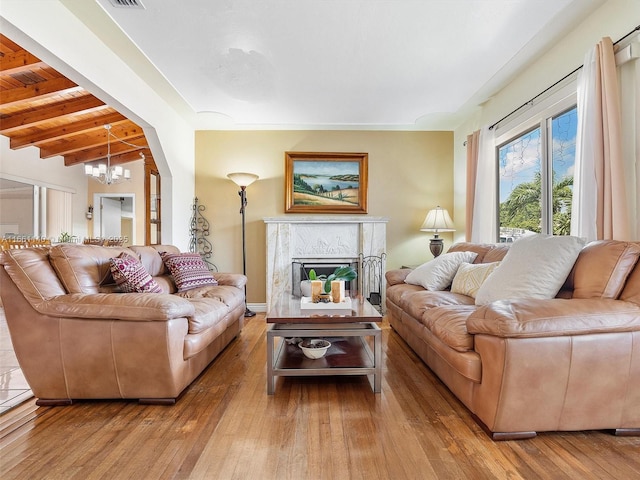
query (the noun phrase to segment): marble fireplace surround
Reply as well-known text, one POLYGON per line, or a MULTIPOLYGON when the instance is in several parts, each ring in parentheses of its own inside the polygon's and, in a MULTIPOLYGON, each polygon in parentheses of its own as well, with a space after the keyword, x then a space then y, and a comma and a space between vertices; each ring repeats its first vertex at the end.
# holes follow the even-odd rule
POLYGON ((322 260, 356 258, 361 254, 379 256, 386 251, 386 224, 389 219, 382 217, 339 215, 287 215, 278 217, 267 217, 263 219, 266 225, 267 252, 266 261, 266 291, 267 311, 282 296, 291 294, 292 289, 291 276, 293 260, 322 260))

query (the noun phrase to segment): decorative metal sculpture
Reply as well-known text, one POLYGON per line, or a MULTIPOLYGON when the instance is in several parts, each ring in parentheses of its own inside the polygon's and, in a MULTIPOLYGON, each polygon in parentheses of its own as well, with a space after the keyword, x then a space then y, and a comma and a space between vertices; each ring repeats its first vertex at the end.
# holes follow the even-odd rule
POLYGON ((213 255, 213 248, 212 244, 207 238, 210 234, 210 226, 209 222, 202 213, 207 207, 198 203, 198 198, 195 196, 192 208, 192 214, 190 222, 190 242, 189 251, 193 253, 199 253, 210 270, 218 272, 217 266, 210 260, 213 255))
POLYGON ((377 309, 384 315, 384 292, 383 275, 385 270, 386 254, 383 253, 379 256, 365 256, 362 254, 359 255, 361 272, 360 276, 361 290, 361 295, 365 298, 377 309))

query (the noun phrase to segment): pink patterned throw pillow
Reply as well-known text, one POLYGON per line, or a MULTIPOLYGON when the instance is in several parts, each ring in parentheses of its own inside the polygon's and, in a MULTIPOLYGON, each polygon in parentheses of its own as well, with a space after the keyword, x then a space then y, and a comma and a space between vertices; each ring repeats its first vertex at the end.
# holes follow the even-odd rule
POLYGON ((174 253, 162 252, 161 255, 166 266, 169 270, 179 292, 181 292, 195 288, 205 286, 212 286, 218 284, 199 254, 197 253, 174 253))
POLYGON ((142 293, 162 293, 162 289, 146 270, 140 261, 133 256, 123 252, 118 257, 110 259, 110 267, 112 275, 116 283, 122 292, 129 293, 133 292, 142 293))

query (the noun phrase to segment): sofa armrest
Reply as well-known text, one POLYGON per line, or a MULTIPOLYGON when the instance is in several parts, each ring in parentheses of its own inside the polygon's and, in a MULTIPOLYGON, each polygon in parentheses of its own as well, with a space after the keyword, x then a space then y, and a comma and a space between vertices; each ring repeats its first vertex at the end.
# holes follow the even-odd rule
POLYGON ((398 269, 390 270, 385 273, 385 277, 387 282, 387 286, 390 286, 398 284, 404 283, 407 276, 413 269, 407 268, 398 269))
POLYGON ((629 302, 609 299, 555 299, 523 299, 508 301, 497 301, 479 308, 469 316, 466 323, 468 332, 472 334, 483 334, 501 337, 523 338, 580 335, 584 334, 640 331, 640 306, 629 302))
POLYGON ((234 286, 240 289, 244 288, 247 282, 247 278, 244 274, 230 273, 226 273, 214 272, 213 275, 219 285, 223 285, 234 286))
POLYGON ((39 313, 55 317, 95 319, 117 319, 131 321, 164 321, 176 318, 194 316, 195 308, 193 304, 187 300, 178 296, 169 294, 141 293, 101 293, 99 294, 66 294, 52 298, 33 306, 39 313))

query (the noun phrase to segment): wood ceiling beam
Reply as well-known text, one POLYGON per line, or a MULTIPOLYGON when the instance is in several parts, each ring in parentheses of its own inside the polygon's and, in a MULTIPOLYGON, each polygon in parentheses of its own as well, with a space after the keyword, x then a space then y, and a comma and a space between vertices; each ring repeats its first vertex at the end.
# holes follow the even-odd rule
POLYGON ((62 155, 66 166, 92 162, 106 162, 107 148, 105 124, 112 125, 111 131, 117 138, 111 138, 111 165, 142 161, 140 154, 145 153, 145 163, 155 164, 142 128, 100 100, 0 33, 0 134, 9 138, 11 150, 33 145, 40 150, 42 159, 62 155), (134 146, 123 144, 118 139, 124 140, 134 146))
MULTIPOLYGON (((69 137, 65 139, 44 143, 40 145, 40 154, 41 158, 49 158, 53 156, 70 154, 81 150, 92 149, 96 147, 104 147, 106 156, 107 138, 107 132, 103 126, 101 130, 94 130, 69 137)), ((120 141, 129 141, 129 139, 135 139, 144 138, 144 134, 141 128, 132 122, 126 121, 119 125, 112 125, 111 131, 112 135, 110 139, 112 152, 115 146, 123 145, 120 141)))
POLYGON ((35 67, 47 67, 47 65, 38 58, 24 50, 11 53, 5 53, 2 57, 2 61, 0 64, 0 74, 9 75, 31 69, 35 67))
POLYGON ((76 98, 62 101, 47 105, 31 110, 5 115, 0 115, 0 134, 7 135, 13 131, 30 126, 36 126, 46 121, 63 117, 71 118, 75 115, 97 111, 110 107, 106 106, 103 102, 92 95, 87 95, 76 98))
MULTIPOLYGON (((85 163, 105 159, 107 155, 107 146, 105 142, 103 146, 98 147, 67 154, 61 153, 65 158, 65 165, 69 166, 81 163, 85 163)), ((133 147, 116 141, 111 143, 111 152, 112 158, 117 155, 130 152, 142 152, 144 153, 149 151, 144 135, 141 136, 127 139, 127 142, 137 146, 133 147)))
POLYGON ((109 124, 116 125, 127 120, 127 118, 118 112, 112 111, 100 116, 68 123, 63 125, 49 128, 45 128, 36 133, 29 133, 21 135, 16 135, 10 138, 10 149, 17 149, 29 146, 37 146, 41 144, 68 137, 77 134, 94 130, 103 129, 105 124, 109 124))
MULTIPOLYGON (((142 149, 137 151, 128 152, 121 154, 111 156, 111 166, 121 165, 135 161, 143 161, 140 155, 141 151, 145 156, 145 162, 149 157, 148 153, 148 149, 142 149)), ((73 166, 79 164, 85 164, 96 165, 96 166, 100 163, 106 163, 106 159, 104 158, 90 162, 86 162, 75 160, 70 159, 70 157, 66 157, 64 162, 65 166, 73 166)))
POLYGON ((13 106, 27 100, 35 100, 50 97, 55 95, 66 94, 85 90, 67 78, 56 78, 29 85, 2 91, 2 97, 0 102, 0 106, 4 107, 13 106))

